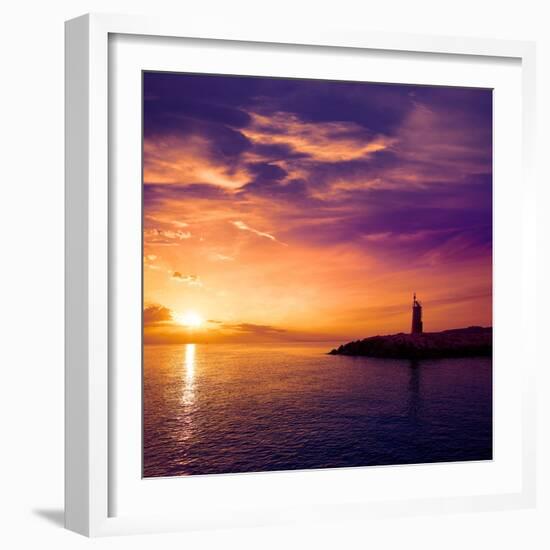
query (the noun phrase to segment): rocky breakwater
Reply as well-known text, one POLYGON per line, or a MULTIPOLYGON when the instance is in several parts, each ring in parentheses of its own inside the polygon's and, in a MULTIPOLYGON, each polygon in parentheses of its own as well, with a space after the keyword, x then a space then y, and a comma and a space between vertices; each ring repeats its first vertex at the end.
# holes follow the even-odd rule
POLYGON ((375 336, 346 343, 328 353, 332 355, 365 356, 384 358, 400 358, 409 359, 488 356, 492 356, 492 327, 481 327, 474 326, 466 328, 455 329, 438 332, 430 332, 419 334, 407 334, 403 333, 381 336, 375 336))

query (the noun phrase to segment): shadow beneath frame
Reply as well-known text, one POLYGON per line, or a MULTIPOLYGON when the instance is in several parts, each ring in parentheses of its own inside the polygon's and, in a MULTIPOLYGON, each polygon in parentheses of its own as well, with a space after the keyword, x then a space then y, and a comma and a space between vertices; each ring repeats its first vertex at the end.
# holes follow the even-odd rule
POLYGON ((34 515, 39 517, 58 527, 64 527, 64 509, 36 509, 32 511, 34 515))

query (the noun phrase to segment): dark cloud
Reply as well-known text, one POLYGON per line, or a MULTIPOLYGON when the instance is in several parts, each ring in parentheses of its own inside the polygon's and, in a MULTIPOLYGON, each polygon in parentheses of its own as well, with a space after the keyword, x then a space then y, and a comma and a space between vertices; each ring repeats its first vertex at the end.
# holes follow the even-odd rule
POLYGON ((297 79, 262 78, 245 76, 207 75, 145 72, 144 77, 145 116, 146 128, 161 128, 163 123, 169 125, 175 117, 187 117, 237 128, 244 128, 250 123, 249 110, 271 113, 277 111, 296 113, 306 122, 354 122, 375 133, 389 133, 396 129, 417 103, 425 103, 441 109, 459 110, 474 119, 490 120, 492 109, 492 91, 485 89, 409 85, 297 79))
POLYGON ((271 161, 276 161, 294 159, 300 159, 307 158, 308 154, 293 150, 291 147, 282 143, 274 144, 253 143, 252 146, 251 152, 260 157, 268 159, 271 161))
POLYGON ((285 240, 289 242, 296 240, 320 246, 354 242, 372 253, 376 252, 380 257, 393 256, 400 260, 415 258, 421 262, 423 255, 448 243, 461 239, 462 248, 446 255, 447 259, 459 260, 473 254, 488 254, 492 243, 492 215, 491 211, 492 197, 491 183, 480 178, 477 183, 463 184, 459 188, 442 184, 435 184, 422 188, 399 192, 383 189, 373 189, 343 193, 332 207, 318 211, 317 223, 305 223, 308 212, 302 212, 304 223, 300 223, 300 212, 294 214, 297 218, 293 223, 295 231, 284 235, 285 240))
MULTIPOLYGON (((413 101, 407 92, 416 88, 411 86, 397 86, 382 84, 367 84, 358 82, 312 81, 295 81, 293 89, 286 94, 271 95, 268 105, 279 110, 299 113, 303 119, 309 122, 322 122, 343 121, 354 122, 375 133, 386 133, 396 128, 413 105, 413 101)), ((274 91, 280 86, 273 81, 270 85, 274 91)))
POLYGON ((181 101, 181 96, 173 96, 169 94, 165 94, 149 99, 146 98, 144 104, 145 119, 147 123, 145 127, 146 132, 153 131, 156 127, 155 122, 161 121, 169 125, 170 119, 175 119, 175 122, 188 121, 196 121, 213 122, 226 125, 235 128, 240 128, 248 125, 250 121, 250 117, 245 111, 217 104, 200 101, 191 98, 181 101))
POLYGON ((163 73, 145 72, 143 79, 144 107, 144 127, 146 134, 159 131, 167 126, 177 130, 182 121, 199 121, 210 122, 234 128, 240 128, 249 124, 249 115, 241 107, 246 105, 246 99, 255 86, 249 84, 243 91, 243 80, 215 76, 186 74, 183 78, 181 73, 163 73))
POLYGON ((279 181, 283 179, 287 176, 287 172, 279 166, 272 164, 264 162, 258 162, 256 163, 252 163, 247 165, 248 168, 258 181, 259 180, 269 182, 275 181, 279 181))
POLYGON ((143 313, 143 325, 148 326, 156 325, 160 323, 168 322, 172 321, 172 315, 171 310, 161 305, 156 304, 152 304, 145 307, 143 313))
POLYGON ((263 325, 247 323, 238 323, 234 324, 228 323, 221 324, 221 328, 224 329, 252 335, 268 335, 286 333, 286 330, 271 326, 267 325, 263 325))
MULTIPOLYGON (((284 192, 287 186, 283 183, 288 174, 288 172, 279 166, 265 162, 257 162, 246 165, 253 177, 252 181, 243 188, 243 191, 263 193, 264 192, 273 193, 284 192)), ((287 189, 295 190, 293 185, 287 189)))
POLYGON ((243 185, 228 189, 209 181, 163 184, 149 181, 144 190, 144 202, 152 209, 170 201, 202 200, 205 206, 222 202, 236 211, 264 209, 269 199, 278 215, 275 225, 285 243, 300 242, 314 246, 355 243, 380 257, 424 261, 459 261, 473 254, 490 254, 492 237, 492 91, 485 89, 288 79, 144 73, 145 134, 160 139, 176 135, 184 141, 200 137, 206 144, 188 155, 199 155, 213 166, 222 169, 226 181, 238 175, 243 185))
POLYGON ((309 196, 307 182, 302 179, 292 179, 288 180, 283 183, 277 180, 266 180, 259 178, 244 186, 241 193, 244 198, 249 194, 256 196, 267 197, 277 201, 281 201, 287 203, 289 200, 304 207, 307 205, 312 206, 321 204, 320 202, 309 196))

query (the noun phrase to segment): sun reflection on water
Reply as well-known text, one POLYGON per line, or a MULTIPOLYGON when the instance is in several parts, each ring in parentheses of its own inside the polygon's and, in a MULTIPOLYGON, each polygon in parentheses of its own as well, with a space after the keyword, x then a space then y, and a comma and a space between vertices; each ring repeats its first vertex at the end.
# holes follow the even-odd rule
POLYGON ((194 380, 195 372, 195 358, 196 348, 195 344, 186 344, 185 348, 184 371, 183 391, 182 400, 185 405, 193 405, 195 398, 194 380))

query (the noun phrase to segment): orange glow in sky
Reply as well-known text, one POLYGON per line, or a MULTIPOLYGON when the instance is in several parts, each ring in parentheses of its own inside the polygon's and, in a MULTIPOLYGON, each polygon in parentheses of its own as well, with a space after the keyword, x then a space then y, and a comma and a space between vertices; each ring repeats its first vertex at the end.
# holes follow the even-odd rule
POLYGON ((144 134, 144 340, 148 343, 218 342, 347 341, 372 335, 409 331, 412 292, 423 301, 425 331, 492 324, 492 130, 490 91, 445 88, 155 73, 145 73, 144 134))

